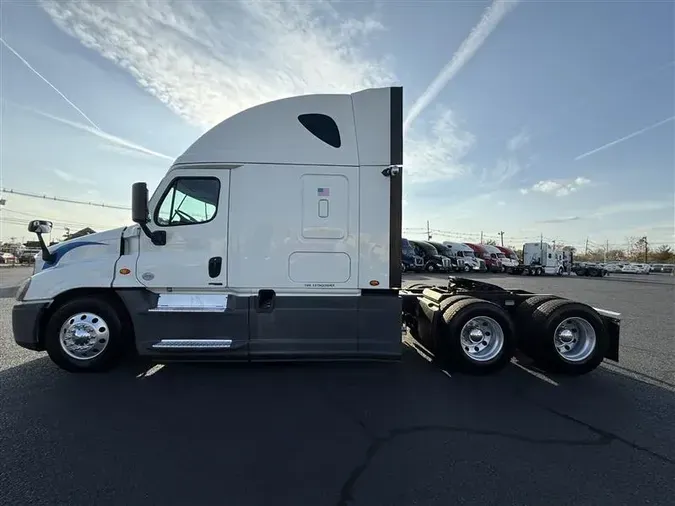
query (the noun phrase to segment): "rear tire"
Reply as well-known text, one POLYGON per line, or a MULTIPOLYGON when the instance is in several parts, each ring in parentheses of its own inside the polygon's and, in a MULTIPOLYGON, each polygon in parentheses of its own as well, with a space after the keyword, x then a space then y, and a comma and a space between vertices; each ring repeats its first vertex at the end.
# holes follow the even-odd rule
POLYGON ((590 372, 598 367, 603 360, 609 346, 609 336, 600 316, 588 305, 564 299, 557 299, 542 303, 533 311, 529 328, 532 346, 531 356, 537 365, 548 372, 570 375, 581 375, 590 372))
POLYGON ((536 295, 525 300, 518 306, 515 312, 515 322, 518 339, 517 345, 518 349, 532 358, 532 354, 536 352, 533 341, 534 339, 531 324, 533 314, 536 309, 543 304, 552 300, 558 300, 562 298, 555 295, 536 295))
POLYGON ((496 372, 504 368, 509 362, 515 350, 516 340, 512 322, 508 314, 499 306, 487 301, 471 297, 450 303, 443 315, 443 321, 435 339, 434 353, 438 361, 450 370, 473 375, 483 375, 496 372))
POLYGON ((102 372, 110 369, 119 363, 126 348, 124 339, 125 335, 121 318, 113 304, 100 297, 92 296, 74 299, 65 303, 54 311, 46 324, 44 342, 48 355, 57 366, 69 372, 102 372))

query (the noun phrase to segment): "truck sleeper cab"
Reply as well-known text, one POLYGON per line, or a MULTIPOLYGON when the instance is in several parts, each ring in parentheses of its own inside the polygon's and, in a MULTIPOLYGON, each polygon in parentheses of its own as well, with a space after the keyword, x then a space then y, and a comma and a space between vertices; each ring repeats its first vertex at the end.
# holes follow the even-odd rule
MULTIPOLYGON (((186 359, 260 360, 353 358, 398 359, 401 354, 401 304, 397 289, 401 285, 402 132, 402 88, 367 89, 350 95, 305 95, 262 104, 228 118, 204 134, 175 161, 148 201, 144 182, 133 185, 132 225, 51 246, 23 287, 13 313, 14 339, 22 346, 46 351, 55 362, 68 370, 101 369, 115 362, 121 339, 129 338, 138 354, 161 360, 186 359)), ((46 230, 49 224, 37 221, 32 231, 46 230)))
POLYGON ((402 88, 379 88, 346 95, 310 95, 285 99, 254 107, 225 120, 198 139, 171 167, 149 200, 146 183, 135 183, 132 188, 132 221, 136 224, 82 237, 47 247, 42 236, 52 231, 50 222, 33 220, 28 231, 37 234, 41 249, 32 276, 19 287, 12 313, 13 338, 20 347, 47 352, 54 363, 71 372, 107 371, 131 351, 158 361, 396 360, 402 356, 402 330, 446 369, 482 375, 506 367, 517 347, 530 356, 540 369, 584 375, 605 359, 618 360, 619 315, 552 295, 510 290, 473 280, 450 277, 447 286, 413 285, 401 290, 402 236, 402 88))
POLYGON ((561 249, 557 249, 545 242, 537 242, 535 243, 525 243, 523 246, 523 263, 518 270, 514 270, 514 273, 519 274, 524 272, 527 275, 555 275, 562 276, 565 269, 565 252, 561 249))

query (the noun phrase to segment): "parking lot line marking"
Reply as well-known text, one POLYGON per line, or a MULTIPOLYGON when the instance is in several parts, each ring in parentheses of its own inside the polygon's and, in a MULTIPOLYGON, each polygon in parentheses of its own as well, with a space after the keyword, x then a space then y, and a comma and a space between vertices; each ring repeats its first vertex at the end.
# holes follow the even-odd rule
POLYGON ((559 384, 544 374, 534 370, 528 368, 514 361, 512 363, 526 372, 554 386, 559 386, 559 384))

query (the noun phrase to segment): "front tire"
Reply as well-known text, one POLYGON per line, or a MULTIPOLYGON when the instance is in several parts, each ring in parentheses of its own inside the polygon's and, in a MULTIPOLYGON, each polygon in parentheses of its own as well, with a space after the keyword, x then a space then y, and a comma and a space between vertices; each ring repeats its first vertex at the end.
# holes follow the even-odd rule
POLYGON ((471 297, 467 299, 455 300, 453 304, 449 305, 443 315, 443 321, 435 340, 435 354, 438 361, 450 370, 473 375, 483 375, 496 372, 504 368, 509 362, 515 350, 516 340, 512 322, 508 314, 499 306, 490 302, 471 297))
POLYGON ((55 310, 46 324, 44 341, 46 350, 52 361, 61 368, 70 372, 102 372, 110 369, 119 363, 125 350, 123 325, 118 312, 112 303, 100 297, 82 297, 67 302, 55 310))

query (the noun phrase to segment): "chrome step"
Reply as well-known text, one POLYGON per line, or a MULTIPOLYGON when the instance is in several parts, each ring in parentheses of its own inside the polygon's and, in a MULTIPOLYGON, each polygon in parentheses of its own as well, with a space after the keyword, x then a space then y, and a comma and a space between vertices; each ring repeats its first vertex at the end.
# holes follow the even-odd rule
POLYGON ((152 346, 153 349, 229 349, 232 344, 232 339, 164 339, 166 340, 161 340, 152 346))

